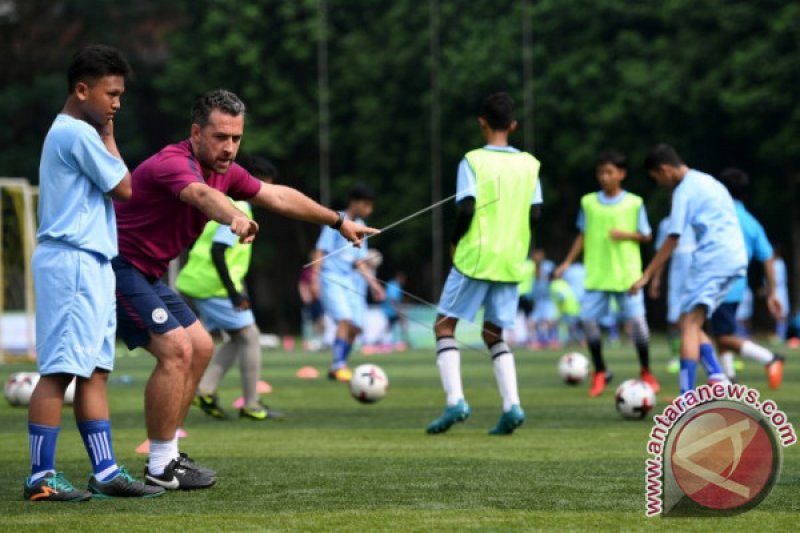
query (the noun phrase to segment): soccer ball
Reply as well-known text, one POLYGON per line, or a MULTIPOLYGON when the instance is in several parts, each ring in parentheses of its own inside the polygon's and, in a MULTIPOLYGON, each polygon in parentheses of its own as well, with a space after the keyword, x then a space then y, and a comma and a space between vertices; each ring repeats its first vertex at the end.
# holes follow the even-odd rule
POLYGON ((588 376, 589 370, 589 360, 583 355, 576 352, 572 352, 563 355, 559 361, 558 369, 560 377, 568 384, 575 385, 581 382, 588 376))
POLYGON ((372 364, 364 364, 355 368, 350 382, 350 390, 353 397, 360 402, 365 403, 374 403, 380 400, 386 395, 389 383, 388 378, 383 370, 379 366, 372 364))
POLYGON ((39 374, 35 372, 18 372, 9 376, 4 385, 4 396, 11 406, 28 406, 31 396, 39 379, 39 374))
POLYGON ((64 403, 67 405, 72 405, 74 401, 74 398, 77 378, 73 378, 73 379, 68 386, 65 392, 64 403))
POLYGON ((634 379, 629 379, 620 384, 616 391, 615 398, 615 403, 617 411, 625 418, 630 419, 643 419, 654 407, 656 403, 656 396, 651 386, 642 380, 634 379))

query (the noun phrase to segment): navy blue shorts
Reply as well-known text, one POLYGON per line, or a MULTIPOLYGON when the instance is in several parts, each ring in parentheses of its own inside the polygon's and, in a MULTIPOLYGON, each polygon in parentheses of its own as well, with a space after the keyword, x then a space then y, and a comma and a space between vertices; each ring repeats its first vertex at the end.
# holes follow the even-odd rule
POLYGON ((736 318, 736 314, 739 302, 723 302, 713 313, 710 320, 712 335, 716 337, 735 334, 737 330, 736 318))
POLYGON ((188 305, 178 294, 158 279, 148 277, 119 255, 111 261, 116 278, 117 316, 117 332, 129 349, 146 346, 150 343, 150 333, 162 334, 180 327, 188 327, 196 322, 197 318, 188 305))

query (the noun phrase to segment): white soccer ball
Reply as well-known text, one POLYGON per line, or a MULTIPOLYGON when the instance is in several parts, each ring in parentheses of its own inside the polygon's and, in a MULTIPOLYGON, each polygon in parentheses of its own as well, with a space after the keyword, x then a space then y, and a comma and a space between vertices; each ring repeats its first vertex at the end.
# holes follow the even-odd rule
POLYGON ((77 378, 73 378, 73 379, 68 386, 65 392, 64 403, 67 405, 72 405, 74 401, 74 398, 77 378))
POLYGON ((365 403, 373 403, 378 401, 386 395, 389 384, 388 378, 384 371, 378 366, 373 364, 366 364, 356 367, 353 371, 353 375, 350 381, 350 390, 353 397, 360 402, 365 403))
POLYGON ((575 385, 584 380, 589 375, 589 360, 583 355, 576 352, 572 352, 563 355, 559 361, 558 369, 560 377, 568 384, 575 385))
POLYGON ((35 372, 18 372, 9 376, 4 385, 4 395, 7 401, 13 406, 27 406, 34 390, 39 379, 39 374, 35 372))
POLYGON ((656 396, 652 387, 644 381, 636 379, 629 379, 620 384, 616 391, 615 398, 615 403, 617 411, 625 418, 630 419, 643 419, 655 407, 656 401, 656 396))

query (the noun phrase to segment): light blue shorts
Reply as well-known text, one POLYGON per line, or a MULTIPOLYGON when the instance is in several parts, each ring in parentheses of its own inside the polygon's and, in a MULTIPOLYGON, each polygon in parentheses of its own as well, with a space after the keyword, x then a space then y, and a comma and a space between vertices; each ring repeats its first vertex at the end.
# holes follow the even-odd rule
POLYGON ((96 369, 113 371, 116 327, 115 278, 110 262, 102 257, 70 246, 49 242, 38 245, 31 260, 35 293, 36 315, 36 347, 39 372, 43 375, 63 373, 89 378, 96 369))
POLYGON ((352 277, 329 275, 321 275, 321 300, 326 314, 337 323, 343 320, 348 320, 357 328, 363 328, 366 305, 366 299, 356 287, 352 277))
POLYGON ((717 308, 724 300, 731 286, 744 275, 710 275, 694 270, 688 274, 680 301, 681 314, 689 312, 701 305, 706 307, 706 317, 710 317, 717 308))
POLYGON ((611 313, 611 305, 612 299, 615 300, 618 308, 617 316, 624 320, 628 320, 646 316, 644 301, 643 291, 639 291, 636 295, 631 295, 626 292, 614 292, 587 290, 584 295, 581 301, 581 319, 584 321, 592 321, 599 322, 611 313))
POLYGON ((205 327, 210 331, 217 329, 228 331, 234 331, 242 329, 254 324, 255 322, 254 316, 251 310, 238 310, 234 308, 232 303, 229 298, 216 297, 205 299, 193 299, 200 314, 200 317, 205 327))
POLYGON ((518 285, 514 283, 502 283, 473 279, 465 276, 452 267, 450 272, 443 288, 438 308, 438 313, 444 316, 462 319, 473 322, 480 308, 484 306, 484 321, 500 327, 509 328, 514 327, 518 305, 518 285))
POLYGON ((555 321, 558 319, 559 315, 558 309, 554 302, 548 297, 547 298, 537 299, 534 300, 534 308, 530 316, 531 321, 555 321))
POLYGON ((668 273, 667 296, 666 300, 667 304, 667 322, 671 324, 677 324, 681 311, 681 307, 680 303, 684 284, 689 275, 689 271, 691 264, 691 254, 683 253, 678 254, 674 253, 670 259, 670 264, 668 273))

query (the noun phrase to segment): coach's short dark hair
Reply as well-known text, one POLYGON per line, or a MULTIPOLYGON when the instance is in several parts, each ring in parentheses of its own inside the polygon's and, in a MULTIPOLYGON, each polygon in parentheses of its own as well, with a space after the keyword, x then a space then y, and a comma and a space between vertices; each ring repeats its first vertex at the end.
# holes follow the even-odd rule
POLYGON ((673 147, 668 144, 661 143, 654 146, 647 152, 645 159, 645 169, 648 171, 657 170, 660 165, 666 165, 674 167, 679 167, 684 164, 684 162, 673 147))
POLYGON ((503 92, 499 92, 488 96, 482 101, 479 111, 479 117, 483 118, 492 130, 501 131, 508 130, 514 120, 514 101, 508 93, 503 92))
POLYGON ((206 93, 200 97, 196 99, 192 107, 191 114, 192 123, 203 127, 208 124, 210 115, 212 110, 216 109, 224 113, 235 117, 245 113, 245 105, 237 95, 225 89, 216 89, 206 93))
POLYGON ((600 165, 611 164, 623 170, 627 169, 627 157, 622 153, 612 149, 607 149, 599 153, 595 161, 595 165, 599 167, 600 165))
POLYGON ((374 201, 375 197, 375 194, 373 189, 367 185, 362 183, 360 183, 353 186, 350 190, 348 197, 350 201, 361 200, 365 200, 374 201))
POLYGON ((278 180, 278 171, 274 164, 266 158, 258 155, 240 154, 235 161, 252 175, 260 179, 267 179, 278 180))
POLYGON ((749 183, 749 177, 747 173, 740 169, 736 168, 727 168, 721 172, 719 180, 725 185, 732 197, 739 199, 744 199, 749 183))
POLYGON ((93 44, 85 47, 74 54, 67 70, 68 93, 72 93, 76 85, 81 82, 91 85, 98 79, 105 76, 119 75, 125 77, 130 75, 131 69, 125 58, 119 50, 103 44, 93 44))

